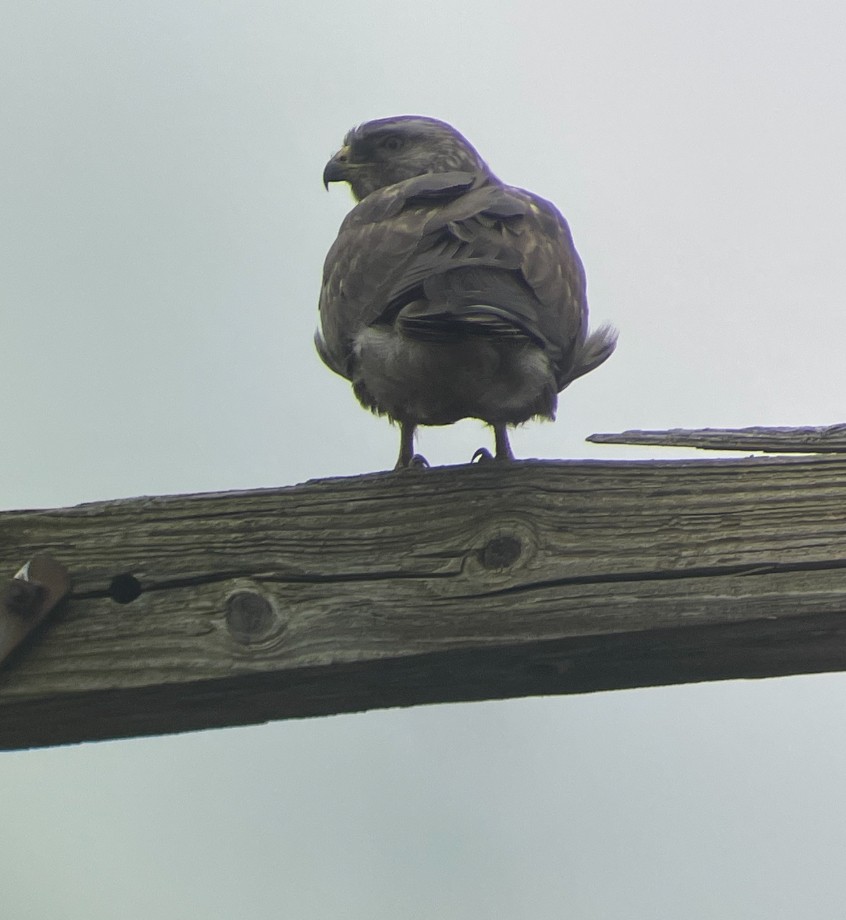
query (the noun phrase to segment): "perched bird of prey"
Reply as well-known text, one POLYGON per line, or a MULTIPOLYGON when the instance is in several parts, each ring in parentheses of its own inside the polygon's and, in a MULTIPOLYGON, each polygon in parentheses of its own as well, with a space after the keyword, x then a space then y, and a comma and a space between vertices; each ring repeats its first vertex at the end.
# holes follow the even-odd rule
MULTIPOLYGON (((584 271, 565 220, 553 204, 523 189, 505 185, 491 171, 471 144, 449 124, 425 116, 400 116, 371 121, 349 131, 341 148, 324 167, 323 182, 347 181, 358 203, 344 220, 325 261, 319 305, 321 328, 315 336, 317 350, 328 367, 350 381, 361 405, 400 424, 401 436, 397 468, 427 464, 413 449, 416 425, 447 425, 464 418, 479 418, 494 428, 496 460, 513 460, 507 428, 535 417, 554 419, 558 394, 575 379, 602 364, 614 350, 617 333, 606 325, 589 335, 584 271)), ((484 448, 476 453, 492 458, 484 448)))

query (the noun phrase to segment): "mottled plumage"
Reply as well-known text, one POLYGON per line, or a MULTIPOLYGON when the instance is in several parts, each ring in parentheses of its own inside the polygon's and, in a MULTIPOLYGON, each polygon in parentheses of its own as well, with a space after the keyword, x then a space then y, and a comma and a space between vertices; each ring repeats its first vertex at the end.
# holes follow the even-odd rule
POLYGON ((325 262, 319 309, 322 329, 316 335, 317 352, 331 369, 351 381, 356 395, 364 406, 401 424, 400 467, 413 463, 413 436, 416 425, 446 425, 466 417, 481 419, 494 427, 497 459, 512 459, 506 427, 535 417, 554 418, 558 395, 570 382, 601 364, 613 351, 617 334, 606 326, 589 335, 584 272, 565 219, 549 201, 498 181, 472 146, 453 127, 432 118, 405 116, 371 121, 350 131, 324 171, 324 182, 347 181, 359 203, 346 217, 325 262))

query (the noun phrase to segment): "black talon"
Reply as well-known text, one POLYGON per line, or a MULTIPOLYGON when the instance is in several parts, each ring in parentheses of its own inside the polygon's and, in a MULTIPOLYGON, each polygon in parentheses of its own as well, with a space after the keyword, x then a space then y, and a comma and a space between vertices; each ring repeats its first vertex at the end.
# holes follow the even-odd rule
POLYGON ((494 457, 487 448, 481 447, 475 451, 471 459, 471 463, 485 463, 493 461, 494 457))

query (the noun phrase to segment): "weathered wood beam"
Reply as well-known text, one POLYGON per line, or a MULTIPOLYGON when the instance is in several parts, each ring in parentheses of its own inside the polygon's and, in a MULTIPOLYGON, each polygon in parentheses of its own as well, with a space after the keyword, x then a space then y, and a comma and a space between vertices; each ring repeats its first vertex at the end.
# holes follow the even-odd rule
POLYGON ((9 577, 34 554, 47 552, 71 572, 72 594, 0 668, 0 748, 12 748, 168 732, 421 703, 569 693, 672 683, 846 669, 846 457, 660 462, 541 462, 434 469, 321 481, 284 489, 223 494, 146 498, 0 515, 0 559, 9 577))
POLYGON ((586 439, 593 443, 659 446, 674 446, 716 450, 748 450, 775 453, 846 453, 846 424, 817 427, 751 427, 736 429, 705 428, 701 429, 630 430, 619 433, 596 433, 586 439))

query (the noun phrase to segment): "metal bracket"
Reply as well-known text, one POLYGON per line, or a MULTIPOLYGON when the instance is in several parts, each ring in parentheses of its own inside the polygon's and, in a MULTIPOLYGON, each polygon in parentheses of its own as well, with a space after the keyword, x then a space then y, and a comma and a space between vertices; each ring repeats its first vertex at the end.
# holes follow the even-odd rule
POLYGON ((38 554, 26 563, 7 584, 0 597, 0 662, 4 661, 28 634, 45 619, 48 614, 70 590, 70 579, 67 569, 47 554, 38 554))

